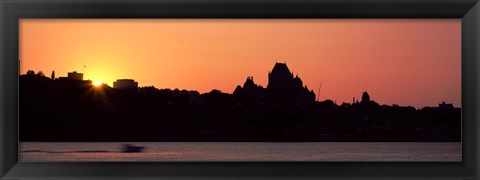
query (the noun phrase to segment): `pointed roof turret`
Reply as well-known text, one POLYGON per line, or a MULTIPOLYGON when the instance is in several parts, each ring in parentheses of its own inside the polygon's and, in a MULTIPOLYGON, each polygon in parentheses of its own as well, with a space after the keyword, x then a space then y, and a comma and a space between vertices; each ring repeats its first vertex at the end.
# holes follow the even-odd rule
POLYGON ((363 103, 370 102, 370 97, 368 93, 366 92, 368 91, 364 91, 362 95, 362 99, 361 102, 363 103))
POLYGON ((274 73, 275 75, 284 76, 292 76, 292 74, 286 64, 287 63, 279 63, 277 62, 274 66, 271 72, 272 76, 274 73))
POLYGON ((287 63, 281 63, 277 62, 274 66, 271 72, 268 77, 269 77, 268 82, 267 89, 279 93, 284 94, 288 93, 288 89, 291 89, 294 85, 293 79, 293 75, 290 71, 286 64, 287 63))

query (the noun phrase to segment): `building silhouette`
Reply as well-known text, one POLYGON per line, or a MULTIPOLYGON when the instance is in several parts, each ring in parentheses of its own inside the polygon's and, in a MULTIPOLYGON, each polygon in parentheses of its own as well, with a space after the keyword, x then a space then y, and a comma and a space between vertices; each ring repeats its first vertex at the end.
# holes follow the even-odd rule
POLYGON ((71 72, 68 72, 68 79, 73 80, 83 80, 83 73, 78 73, 75 71, 71 72))
POLYGON ((361 103, 366 103, 370 102, 370 97, 368 93, 366 92, 368 91, 364 91, 362 95, 361 103))
POLYGON ((375 101, 371 99, 371 97, 367 91, 363 91, 362 94, 360 102, 358 99, 354 98, 353 99, 354 102, 351 104, 354 106, 363 108, 363 110, 368 110, 366 109, 372 110, 376 109, 380 107, 380 104, 379 104, 375 101))
POLYGON ((447 103, 444 101, 441 103, 439 103, 438 108, 438 109, 443 110, 449 110, 454 109, 454 107, 452 103, 447 103))
POLYGON ((307 88, 307 86, 303 86, 303 82, 297 74, 294 78, 293 72, 291 72, 285 63, 279 63, 277 62, 274 66, 271 72, 269 72, 268 79, 267 91, 275 97, 285 99, 285 98, 299 102, 315 102, 315 93, 307 88))
POLYGON ((264 88, 254 83, 253 76, 248 76, 242 88, 242 86, 238 85, 236 88, 233 93, 234 95, 251 96, 263 96, 265 95, 264 88))
POLYGON ((138 87, 138 82, 136 82, 132 79, 118 79, 117 81, 113 82, 113 88, 123 90, 129 90, 136 91, 138 87))
POLYGON ((262 101, 267 101, 272 102, 276 104, 280 103, 289 104, 295 104, 310 103, 315 101, 315 93, 307 88, 307 86, 303 86, 303 82, 298 75, 294 76, 285 63, 279 63, 277 62, 274 66, 272 70, 268 75, 268 84, 266 89, 254 83, 252 75, 248 77, 243 86, 237 86, 233 93, 234 95, 243 97, 242 99, 262 101))
POLYGON ((286 64, 287 63, 279 63, 277 62, 274 66, 271 72, 269 72, 268 77, 268 83, 267 88, 271 93, 279 95, 287 95, 288 92, 292 91, 294 87, 293 74, 288 68, 286 64))
POLYGON ((55 78, 55 74, 53 70, 52 72, 52 80, 55 80, 55 82, 71 87, 81 86, 82 87, 90 86, 92 85, 92 81, 90 80, 83 80, 83 73, 79 73, 75 71, 71 72, 68 72, 67 77, 61 77, 55 78))

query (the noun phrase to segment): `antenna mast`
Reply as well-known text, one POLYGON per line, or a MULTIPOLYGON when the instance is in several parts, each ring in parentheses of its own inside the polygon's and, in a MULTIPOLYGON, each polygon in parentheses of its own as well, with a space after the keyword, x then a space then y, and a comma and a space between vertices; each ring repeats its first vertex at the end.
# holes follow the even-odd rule
POLYGON ((322 80, 321 83, 320 83, 317 95, 317 102, 319 102, 320 93, 322 85, 322 80))

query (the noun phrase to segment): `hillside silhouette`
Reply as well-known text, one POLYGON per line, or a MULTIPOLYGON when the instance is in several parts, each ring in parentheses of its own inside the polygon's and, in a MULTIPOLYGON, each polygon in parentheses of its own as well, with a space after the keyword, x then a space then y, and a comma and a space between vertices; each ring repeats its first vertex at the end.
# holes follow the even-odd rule
POLYGON ((444 102, 435 107, 426 107, 419 109, 410 106, 382 105, 374 101, 366 91, 360 92, 362 96, 360 100, 338 105, 331 100, 315 101, 315 93, 304 84, 298 75, 294 76, 285 63, 276 63, 268 76, 268 84, 266 88, 255 84, 253 77, 248 77, 242 86, 237 86, 232 94, 226 93, 216 90, 202 94, 194 90, 160 89, 152 86, 136 88, 137 83, 130 79, 118 79, 112 88, 106 85, 93 86, 91 81, 83 80, 83 74, 75 72, 69 73, 67 77, 56 78, 54 71, 49 78, 41 72, 29 71, 20 77, 20 141, 278 141, 282 142, 331 141, 365 142, 370 141, 427 141, 432 142, 461 141, 461 109, 444 102))

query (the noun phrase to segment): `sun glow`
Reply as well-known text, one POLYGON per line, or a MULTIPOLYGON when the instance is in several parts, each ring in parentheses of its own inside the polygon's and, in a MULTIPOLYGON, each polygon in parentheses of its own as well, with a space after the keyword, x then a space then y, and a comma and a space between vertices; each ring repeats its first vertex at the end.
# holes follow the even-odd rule
POLYGON ((102 85, 102 82, 98 81, 93 81, 92 84, 93 86, 98 87, 102 85))
POLYGON ((232 93, 237 85, 243 85, 247 76, 255 77, 254 83, 267 87, 268 83, 268 72, 277 61, 285 62, 293 73, 298 75, 306 86, 317 93, 321 81, 320 100, 330 99, 339 102, 351 102, 353 97, 359 98, 363 89, 367 90, 378 103, 385 104, 412 105, 417 107, 434 106, 443 101, 461 105, 461 19, 291 19, 227 19, 117 19, 113 20, 97 19, 38 19, 22 18, 19 23, 20 74, 26 74, 28 70, 43 71, 48 77, 53 70, 56 76, 61 77, 75 70, 83 73, 83 78, 102 82, 102 86, 92 86, 97 88, 111 86, 118 79, 134 79, 140 86, 153 86, 160 89, 175 88, 198 91, 203 94, 217 88, 223 92, 232 93))

